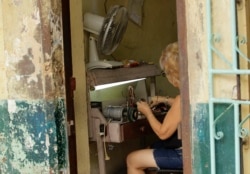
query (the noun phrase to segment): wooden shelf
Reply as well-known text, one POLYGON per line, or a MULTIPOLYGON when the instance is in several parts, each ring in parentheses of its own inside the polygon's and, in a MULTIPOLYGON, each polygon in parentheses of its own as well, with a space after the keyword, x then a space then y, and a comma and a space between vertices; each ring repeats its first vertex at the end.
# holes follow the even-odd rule
POLYGON ((124 81, 136 79, 140 78, 144 78, 157 76, 161 74, 161 71, 159 67, 155 65, 141 65, 137 67, 127 68, 105 69, 95 69, 87 71, 88 82, 90 86, 94 86, 111 83, 124 81))

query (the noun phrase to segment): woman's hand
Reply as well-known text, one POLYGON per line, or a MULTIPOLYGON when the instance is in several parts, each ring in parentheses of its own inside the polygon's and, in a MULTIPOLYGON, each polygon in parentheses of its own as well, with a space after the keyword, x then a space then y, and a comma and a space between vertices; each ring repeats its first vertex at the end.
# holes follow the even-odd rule
POLYGON ((150 106, 151 108, 159 104, 158 99, 160 97, 156 96, 152 96, 154 97, 151 97, 150 106))
POLYGON ((168 97, 162 96, 155 96, 151 97, 150 108, 151 106, 151 108, 161 103, 163 103, 167 105, 168 103, 168 97))
POLYGON ((152 97, 151 98, 150 107, 152 108, 153 107, 159 104, 159 103, 163 103, 167 105, 170 105, 171 106, 174 100, 174 98, 171 98, 163 96, 154 96, 152 97))
POLYGON ((147 102, 143 101, 139 101, 135 104, 137 104, 137 108, 139 112, 140 112, 147 117, 147 114, 148 116, 151 112, 152 114, 152 111, 150 107, 147 102))

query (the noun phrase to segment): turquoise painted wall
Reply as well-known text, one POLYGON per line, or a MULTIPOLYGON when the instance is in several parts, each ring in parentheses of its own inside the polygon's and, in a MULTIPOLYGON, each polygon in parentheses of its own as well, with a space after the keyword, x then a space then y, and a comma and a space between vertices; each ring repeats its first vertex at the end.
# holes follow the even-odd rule
POLYGON ((193 166, 195 173, 206 174, 210 174, 210 150, 209 141, 210 143, 209 136, 209 119, 208 104, 198 104, 195 109, 196 109, 194 115, 195 115, 193 122, 193 137, 195 138, 192 138, 193 142, 193 150, 192 154, 194 154, 193 159, 193 166))
MULTIPOLYGON (((193 168, 194 174, 211 174, 210 151, 210 144, 209 121, 209 115, 208 104, 204 103, 205 104, 197 104, 194 114, 193 126, 193 147, 192 151, 193 157, 193 168)), ((233 174, 235 170, 235 166, 234 163, 235 159, 234 150, 235 146, 234 145, 235 140, 234 137, 234 112, 233 108, 226 111, 223 116, 219 119, 216 125, 216 132, 221 131, 225 134, 223 138, 219 140, 215 140, 215 157, 216 169, 217 174, 233 174)), ((216 119, 220 114, 226 110, 230 106, 227 104, 216 104, 214 108, 214 119, 216 119)))
POLYGON ((35 101, 26 101, 4 100, 6 101, 0 101, 0 157, 1 161, 0 166, 0 173, 6 174, 37 173, 59 173, 60 170, 64 170, 68 167, 67 160, 67 144, 65 126, 65 108, 63 100, 58 100, 54 102, 50 102, 41 100, 35 101))

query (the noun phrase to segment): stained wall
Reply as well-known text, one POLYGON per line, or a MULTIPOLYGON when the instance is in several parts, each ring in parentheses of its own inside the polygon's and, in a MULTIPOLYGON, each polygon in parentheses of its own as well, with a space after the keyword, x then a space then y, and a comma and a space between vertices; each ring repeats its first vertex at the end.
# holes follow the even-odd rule
MULTIPOLYGON (((214 75, 212 79, 208 78, 211 69, 209 63, 210 58, 213 69, 220 70, 233 70, 226 62, 233 62, 234 58, 233 55, 235 50, 232 48, 233 42, 237 43, 241 52, 248 56, 247 44, 240 39, 247 37, 246 28, 246 16, 245 9, 248 9, 247 1, 238 1, 234 7, 230 1, 208 1, 209 3, 198 1, 194 3, 192 0, 186 2, 187 37, 188 75, 189 79, 190 109, 190 124, 192 128, 190 131, 191 135, 192 149, 191 149, 193 173, 197 173, 209 174, 214 172, 219 173, 230 173, 238 168, 244 166, 241 172, 248 173, 247 161, 249 161, 249 156, 247 157, 249 147, 248 146, 249 137, 247 137, 246 143, 240 144, 239 154, 242 149, 242 158, 240 162, 236 156, 234 151, 236 142, 240 140, 237 134, 233 136, 237 127, 233 126, 241 123, 235 123, 234 109, 230 108, 228 103, 219 102, 214 104, 214 113, 210 115, 209 102, 213 100, 211 96, 225 102, 226 99, 236 99, 237 93, 241 95, 242 99, 246 99, 249 94, 249 83, 247 75, 241 75, 240 80, 237 82, 234 74, 230 75, 226 74, 214 75), (233 14, 229 7, 236 12, 238 20, 236 24, 232 26, 233 14), (237 31, 237 41, 233 37, 233 26, 237 31), (213 45, 212 58, 209 56, 209 46, 213 45), (240 81, 241 91, 235 91, 235 87, 240 81), (220 139, 216 137, 219 131, 223 132, 223 138, 220 139), (213 169, 212 161, 216 162, 213 169), (209 38, 209 32, 211 32, 211 38, 209 38), (212 5, 210 10, 208 4, 212 5), (210 144, 214 141, 214 146, 210 144), (212 152, 214 147, 214 157, 212 152), (240 166, 235 166, 238 162, 240 166), (211 13, 211 16, 207 15, 211 13)), ((239 69, 248 69, 248 64, 239 54, 239 69)), ((242 120, 248 112, 249 114, 249 106, 241 106, 242 120)), ((248 130, 249 125, 248 120, 245 125, 248 130)))
POLYGON ((65 126, 66 115, 65 100, 64 77, 64 60, 63 56, 61 6, 60 1, 28 0, 30 1, 0 1, 0 54, 1 58, 0 63, 0 78, 1 82, 0 87, 0 159, 0 173, 9 173, 13 174, 24 173, 56 173, 60 171, 67 172, 68 168, 67 142, 65 126))

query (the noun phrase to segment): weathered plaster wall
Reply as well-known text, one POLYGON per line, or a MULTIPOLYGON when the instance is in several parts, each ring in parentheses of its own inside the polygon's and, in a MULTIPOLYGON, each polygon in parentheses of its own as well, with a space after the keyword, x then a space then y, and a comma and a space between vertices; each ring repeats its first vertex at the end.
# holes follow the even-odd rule
POLYGON ((56 105, 54 102, 46 102, 42 100, 36 101, 27 101, 21 100, 17 101, 13 100, 2 100, 0 103, 0 111, 1 115, 0 124, 0 157, 1 161, 0 166, 0 172, 8 174, 29 173, 48 173, 53 172, 57 173, 61 170, 67 169, 67 144, 64 123, 65 125, 65 109, 63 100, 58 100, 56 105))
POLYGON ((207 40, 206 36, 207 28, 205 19, 206 17, 206 6, 205 2, 201 1, 194 3, 191 1, 187 3, 187 15, 186 13, 187 19, 187 28, 188 44, 187 42, 189 60, 188 61, 189 76, 190 86, 190 103, 199 102, 207 102, 208 96, 208 85, 207 62, 208 64, 207 55, 207 40))
MULTIPOLYGON (((232 12, 230 12, 230 1, 211 1, 211 5, 212 9, 208 9, 206 2, 200 1, 195 3, 191 0, 188 0, 186 9, 187 11, 186 18, 187 16, 188 59, 189 65, 188 63, 190 98, 191 108, 190 119, 193 129, 191 130, 192 142, 193 173, 202 173, 207 174, 211 173, 210 141, 211 141, 209 133, 210 122, 208 105, 209 99, 209 85, 211 82, 209 81, 208 72, 209 65, 208 64, 208 45, 210 42, 217 51, 217 55, 214 50, 211 55, 213 55, 212 62, 214 69, 233 70, 229 63, 232 63, 234 51, 232 47, 232 42, 238 42, 232 39, 232 12), (211 26, 207 26, 207 20, 210 20, 207 14, 207 10, 211 10, 211 26), (211 33, 214 38, 208 38, 208 27, 211 27, 211 33), (212 39, 208 43, 208 39, 212 39)), ((240 140, 233 137, 235 129, 234 124, 234 109, 231 108, 227 110, 228 104, 223 103, 218 105, 217 102, 214 106, 213 120, 215 120, 223 111, 225 116, 221 117, 216 123, 216 130, 224 132, 224 138, 217 140, 211 135, 215 144, 215 156, 212 160, 216 162, 216 173, 230 173, 234 171, 236 167, 234 162, 236 158, 233 152, 235 147, 235 141, 240 140)), ((231 99, 235 97, 234 90, 237 83, 235 75, 227 75, 226 74, 213 76, 213 92, 212 96, 216 98, 227 99, 231 99)), ((243 9, 245 1, 241 1, 242 5, 241 6, 237 6, 239 22, 237 27, 239 36, 241 39, 245 34, 246 28, 245 19, 246 15, 243 9)), ((247 78, 241 75, 242 96, 249 96, 249 83, 247 78)), ((239 46, 243 52, 246 52, 246 46, 244 42, 239 42, 239 46)), ((248 151, 244 145, 244 164, 249 160, 246 156, 248 151)), ((247 63, 240 60, 240 68, 247 68, 247 63)), ((249 113, 249 105, 247 110, 241 107, 244 116, 244 112, 249 113)), ((244 171, 247 173, 247 164, 244 171)))
MULTIPOLYGON (((0 39, 0 58, 1 56, 0 63, 0 79, 1 83, 0 84, 0 88, 1 94, 0 99, 8 97, 7 96, 7 92, 6 94, 7 89, 5 88, 7 88, 6 84, 8 83, 6 81, 5 70, 6 72, 5 65, 4 48, 3 39, 0 39)), ((0 8, 0 38, 3 38, 3 22, 2 18, 3 18, 2 8, 0 8)), ((2 1, 0 1, 0 7, 2 7, 2 1)))
POLYGON ((1 143, 0 148, 0 173, 12 174, 25 173, 57 173, 61 171, 67 172, 68 168, 67 145, 67 141, 65 128, 66 114, 66 110, 64 102, 65 95, 64 82, 64 67, 62 37, 61 8, 59 1, 28 0, 30 1, 0 1, 0 54, 1 58, 0 63, 1 83, 0 88, 1 92, 0 97, 0 139, 1 143))
POLYGON ((64 74, 63 63, 62 36, 61 19, 57 14, 60 7, 56 9, 52 10, 49 3, 46 3, 38 1, 27 1, 16 3, 14 0, 13 3, 4 2, 2 5, 3 14, 9 14, 7 15, 3 15, 3 30, 4 34, 3 38, 5 63, 6 68, 7 86, 8 94, 9 98, 18 99, 18 98, 27 99, 48 98, 56 96, 60 97, 60 95, 64 93, 63 78, 64 74))

